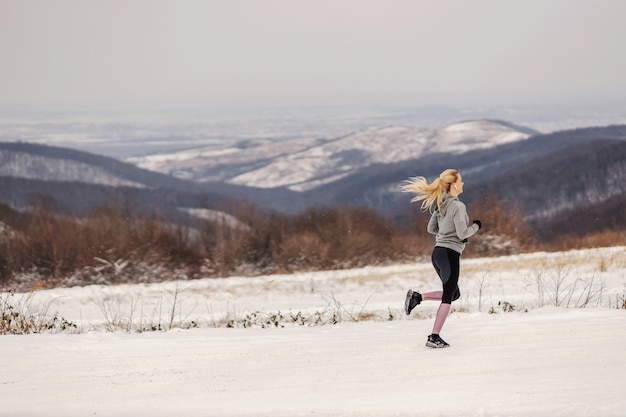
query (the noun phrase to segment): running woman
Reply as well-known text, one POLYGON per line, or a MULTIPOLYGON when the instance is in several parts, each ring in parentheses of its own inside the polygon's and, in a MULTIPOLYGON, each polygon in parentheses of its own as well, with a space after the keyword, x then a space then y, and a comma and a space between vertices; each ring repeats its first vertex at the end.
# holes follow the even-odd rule
POLYGON ((441 302, 437 312, 432 331, 427 340, 426 346, 433 348, 445 348, 450 346, 440 336, 440 332, 451 309, 451 303, 460 297, 458 282, 460 267, 460 257, 469 238, 483 226, 479 220, 474 220, 470 225, 465 204, 460 201, 458 197, 463 191, 463 183, 461 174, 457 170, 447 169, 441 173, 431 184, 423 177, 412 177, 401 187, 401 191, 416 194, 411 202, 422 201, 421 206, 422 211, 430 210, 431 216, 427 228, 428 232, 435 235, 436 245, 433 250, 431 259, 435 270, 442 282, 443 290, 421 293, 409 289, 405 301, 405 312, 408 316, 413 309, 423 301, 430 300, 441 302))

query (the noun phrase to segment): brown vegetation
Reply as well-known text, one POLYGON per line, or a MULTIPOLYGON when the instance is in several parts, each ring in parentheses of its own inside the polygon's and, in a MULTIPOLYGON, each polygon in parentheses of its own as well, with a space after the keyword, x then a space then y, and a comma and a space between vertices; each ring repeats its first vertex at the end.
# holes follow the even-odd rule
MULTIPOLYGON (((225 209, 241 223, 235 224, 225 221, 201 221, 193 227, 165 222, 158 215, 131 217, 118 207, 103 208, 81 218, 58 215, 43 207, 34 208, 19 214, 6 206, 0 206, 0 282, 2 289, 14 288, 16 275, 36 271, 36 286, 77 285, 99 282, 111 283, 156 281, 175 278, 222 277, 237 274, 283 273, 296 271, 338 269, 395 262, 404 262, 429 256, 435 238, 425 231, 429 215, 407 204, 408 209, 414 210, 410 223, 398 225, 367 208, 312 208, 300 214, 290 215, 263 212, 252 206, 239 205, 225 209), (154 271, 177 271, 173 274, 150 272, 150 268, 140 269, 140 265, 158 266, 154 271)), ((591 236, 563 237, 557 242, 537 242, 517 211, 490 195, 468 207, 471 217, 482 220, 483 230, 470 239, 465 256, 489 256, 516 253, 540 249, 562 249, 625 244, 624 234, 613 230, 591 236)))

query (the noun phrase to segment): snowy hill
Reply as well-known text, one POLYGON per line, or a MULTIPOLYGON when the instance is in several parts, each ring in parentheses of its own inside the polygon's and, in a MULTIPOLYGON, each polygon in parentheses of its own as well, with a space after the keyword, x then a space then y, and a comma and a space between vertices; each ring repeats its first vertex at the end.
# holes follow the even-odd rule
POLYGON ((213 146, 172 153, 130 158, 126 160, 143 168, 200 181, 224 181, 228 183, 264 188, 286 187, 295 191, 306 191, 333 182, 359 170, 374 164, 387 164, 412 159, 439 152, 461 153, 473 150, 490 148, 506 143, 524 140, 532 134, 531 130, 515 126, 505 122, 485 120, 477 120, 453 124, 440 129, 424 129, 395 126, 371 129, 328 140, 306 138, 276 142, 266 141, 256 141, 227 145, 220 148, 213 146))
POLYGON ((438 302, 423 302, 408 318, 402 311, 406 289, 434 289, 441 286, 429 262, 362 269, 242 278, 212 279, 145 285, 96 286, 39 291, 31 294, 0 295, 28 301, 22 305, 41 306, 50 314, 76 324, 77 334, 38 334, 0 337, 0 385, 3 398, 2 415, 11 416, 174 416, 370 416, 448 416, 452 417, 513 416, 623 417, 626 401, 623 392, 626 311, 624 303, 625 247, 616 247, 557 253, 540 253, 462 261, 461 295, 441 334, 452 346, 438 351, 424 347, 438 302), (301 317, 316 317, 316 311, 335 320, 313 325, 299 322, 301 317), (136 331, 157 324, 170 331, 136 331), (66 393, 71 400, 59 402, 59 393, 66 393))
POLYGON ((152 213, 158 210, 165 216, 175 219, 181 216, 183 220, 189 218, 189 213, 180 212, 180 208, 204 209, 217 207, 225 201, 241 195, 255 196, 254 191, 231 185, 226 189, 219 184, 198 183, 143 169, 115 159, 72 149, 27 143, 0 142, 0 200, 13 208, 20 210, 42 201, 60 211, 75 213, 85 213, 104 206, 108 206, 115 202, 133 202, 137 213, 152 213))
MULTIPOLYGON (((614 219, 609 221, 609 215, 622 214, 617 217, 624 217, 623 206, 626 194, 626 140, 612 139, 599 139, 594 141, 570 146, 565 150, 537 157, 527 163, 500 175, 498 179, 478 184, 466 194, 466 198, 475 198, 486 193, 494 193, 504 200, 512 201, 520 195, 526 196, 518 202, 520 208, 527 213, 533 213, 533 217, 555 217, 559 215, 562 220, 584 216, 593 218, 596 223, 605 220, 604 227, 610 228, 615 224, 614 219), (608 200, 619 199, 621 208, 610 214, 608 200), (577 214, 563 215, 564 211, 573 209, 581 211, 577 214), (597 211, 600 206, 604 209, 604 213, 597 211)), ((577 225, 578 230, 586 225, 577 225)))
POLYGON ((1 144, 0 149, 0 177, 4 176, 50 181, 83 182, 111 186, 145 187, 145 185, 136 181, 128 180, 102 166, 91 164, 87 161, 78 160, 72 157, 71 153, 62 155, 54 154, 37 153, 33 152, 34 147, 24 146, 11 146, 12 144, 1 144))
POLYGON ((0 199, 12 207, 21 209, 37 201, 46 201, 61 210, 86 212, 116 200, 140 200, 147 210, 160 209, 163 214, 179 216, 181 207, 192 209, 219 209, 235 201, 248 201, 261 208, 286 213, 299 213, 311 207, 359 206, 371 208, 400 224, 412 214, 406 195, 397 191, 403 180, 416 175, 432 178, 446 168, 454 167, 462 171, 467 185, 462 199, 470 205, 489 192, 523 211, 528 218, 541 218, 541 230, 557 230, 552 222, 593 213, 593 221, 584 222, 585 233, 624 227, 623 205, 626 200, 623 177, 626 170, 626 126, 622 125, 579 129, 532 135, 532 131, 500 121, 479 120, 453 124, 440 129, 429 130, 394 126, 365 130, 331 140, 308 138, 279 140, 261 139, 229 142, 172 153, 155 155, 134 159, 142 168, 130 163, 69 149, 22 143, 0 143, 0 199))
MULTIPOLYGON (((457 154, 442 152, 391 164, 377 164, 328 184, 320 186, 305 193, 311 203, 323 201, 327 204, 348 204, 372 207, 392 218, 401 219, 414 215, 407 209, 408 197, 397 189, 410 176, 421 175, 430 178, 437 176, 443 169, 454 167, 462 172, 467 185, 462 198, 468 205, 490 193, 518 208, 527 216, 544 216, 548 222, 568 220, 571 224, 572 213, 563 214, 562 210, 579 209, 578 215, 586 217, 593 213, 593 221, 585 222, 585 226, 600 230, 608 228, 622 227, 625 223, 623 208, 626 197, 623 178, 626 173, 626 125, 571 130, 542 135, 534 135, 524 140, 506 143, 498 146, 457 154)), ((546 230, 553 227, 545 225, 546 230)))

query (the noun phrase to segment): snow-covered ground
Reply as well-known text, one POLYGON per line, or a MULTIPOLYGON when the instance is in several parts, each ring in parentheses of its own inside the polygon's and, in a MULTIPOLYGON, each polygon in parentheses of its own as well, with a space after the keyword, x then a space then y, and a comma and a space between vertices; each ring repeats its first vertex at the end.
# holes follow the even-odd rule
POLYGON ((423 303, 407 318, 402 311, 406 289, 438 289, 439 283, 428 262, 340 271, 242 278, 212 279, 144 285, 96 286, 50 290, 2 297, 40 308, 76 324, 78 334, 66 333, 0 336, 0 416, 429 416, 623 416, 626 404, 623 380, 626 373, 626 311, 624 304, 626 281, 626 246, 559 253, 538 253, 504 257, 462 260, 461 299, 457 301, 441 335, 452 345, 449 349, 435 350, 424 347, 437 303, 423 303), (154 326, 172 330, 138 332, 154 326))

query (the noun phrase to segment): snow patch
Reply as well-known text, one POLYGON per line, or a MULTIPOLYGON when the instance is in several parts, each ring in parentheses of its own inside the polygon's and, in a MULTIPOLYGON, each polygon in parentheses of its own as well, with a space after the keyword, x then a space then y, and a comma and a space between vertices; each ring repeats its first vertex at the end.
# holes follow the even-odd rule
POLYGON ((143 184, 123 179, 108 171, 102 168, 96 167, 82 162, 66 159, 49 158, 28 153, 0 150, 0 176, 8 176, 49 181, 59 181, 82 182, 106 185, 111 186, 124 186, 142 188, 146 188, 143 184))

